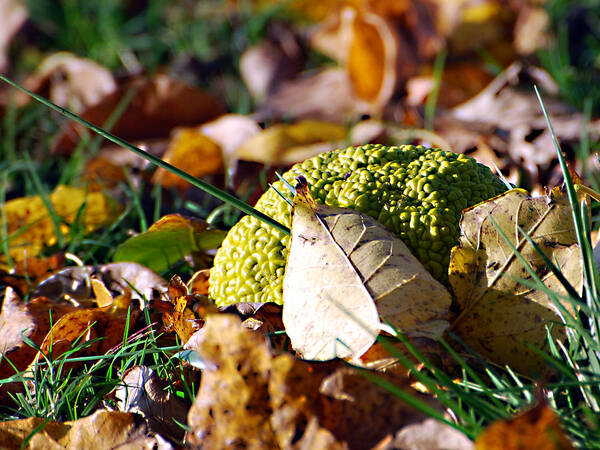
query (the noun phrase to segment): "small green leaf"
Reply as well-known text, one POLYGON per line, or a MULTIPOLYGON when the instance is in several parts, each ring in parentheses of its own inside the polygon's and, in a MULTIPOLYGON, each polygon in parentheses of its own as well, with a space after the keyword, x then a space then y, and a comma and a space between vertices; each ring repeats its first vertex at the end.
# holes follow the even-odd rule
POLYGON ((153 225, 145 232, 131 238, 119 246, 113 258, 115 262, 133 261, 143 265, 157 272, 164 271, 190 253, 217 248, 225 237, 226 232, 212 228, 202 220, 184 217, 177 214, 172 214, 163 217, 153 225))

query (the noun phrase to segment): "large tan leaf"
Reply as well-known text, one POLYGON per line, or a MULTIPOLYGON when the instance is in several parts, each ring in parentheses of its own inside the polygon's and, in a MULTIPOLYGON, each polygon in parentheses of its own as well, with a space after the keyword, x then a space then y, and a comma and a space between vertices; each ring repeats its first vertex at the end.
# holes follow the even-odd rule
POLYGON ((297 190, 292 221, 292 238, 284 280, 284 300, 283 321, 294 348, 306 359, 326 360, 338 357, 360 357, 373 344, 380 330, 380 316, 407 335, 437 338, 448 325, 444 319, 451 302, 449 292, 430 275, 410 252, 403 242, 372 218, 354 210, 317 205, 303 183, 297 190))
POLYGON ((452 250, 449 278, 461 311, 452 328, 468 345, 497 364, 507 364, 526 375, 543 370, 545 361, 523 343, 527 342, 541 349, 546 335, 546 326, 554 325, 552 332, 554 339, 565 336, 558 309, 543 291, 526 286, 518 281, 524 279, 533 282, 532 278, 493 224, 492 219, 534 269, 549 289, 564 294, 562 286, 535 250, 519 233, 518 227, 522 228, 558 266, 564 275, 578 291, 582 285, 582 266, 579 248, 577 244, 570 208, 565 194, 556 189, 548 196, 531 198, 525 190, 515 189, 466 210, 461 221, 461 235, 458 246, 452 250))

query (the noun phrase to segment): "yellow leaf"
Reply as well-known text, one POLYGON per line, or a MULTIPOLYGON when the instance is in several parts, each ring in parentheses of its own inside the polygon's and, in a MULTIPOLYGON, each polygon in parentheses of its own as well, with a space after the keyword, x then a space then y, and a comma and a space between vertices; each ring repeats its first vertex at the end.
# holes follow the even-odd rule
MULTIPOLYGON (((553 325, 552 334, 555 339, 564 336, 560 312, 543 290, 528 287, 518 280, 534 281, 531 276, 492 223, 492 219, 533 268, 549 290, 564 294, 564 289, 536 251, 519 232, 518 227, 522 228, 559 268, 575 289, 579 291, 582 285, 582 266, 580 252, 576 239, 570 207, 564 194, 532 198, 524 190, 514 189, 462 212, 460 244, 452 250, 449 277, 461 313, 452 325, 453 330, 465 343, 497 364, 506 364, 526 375, 539 374, 546 366, 544 359, 526 346, 525 341, 541 349, 546 335, 546 326, 553 325)), ((564 306, 570 311, 570 304, 564 301, 564 306)))
POLYGON ((340 145, 346 136, 346 130, 343 126, 328 122, 312 120, 304 120, 293 124, 283 124, 275 125, 250 137, 247 141, 238 148, 234 155, 236 159, 259 162, 267 164, 274 164, 287 165, 307 158, 340 145))
POLYGON ((430 275, 410 252, 403 242, 372 218, 354 210, 317 205, 302 182, 297 191, 292 221, 292 237, 284 281, 283 296, 284 303, 283 318, 286 330, 294 348, 306 359, 326 360, 338 357, 361 357, 374 342, 381 328, 379 316, 407 335, 413 337, 438 338, 448 325, 444 319, 451 302, 449 292, 430 275))
MULTIPOLYGON (((163 158, 164 160, 196 177, 201 177, 205 175, 222 172, 223 161, 221 149, 214 141, 196 129, 190 128, 184 128, 176 131, 170 142, 166 152, 163 158)), ((167 188, 176 187, 182 190, 186 189, 190 186, 188 182, 162 168, 158 168, 152 180, 167 188)))
MULTIPOLYGON (((17 261, 22 261, 29 255, 36 255, 46 246, 54 245, 57 241, 54 225, 45 204, 40 196, 31 196, 8 201, 2 206, 6 221, 10 256, 17 261)), ((82 206, 85 201, 85 208, 81 215, 79 225, 83 227, 86 232, 90 232, 112 221, 119 212, 120 206, 116 205, 110 198, 99 192, 88 192, 84 189, 66 186, 59 186, 48 196, 55 214, 64 221, 60 226, 60 230, 63 235, 67 235, 70 225, 75 221, 82 206)))

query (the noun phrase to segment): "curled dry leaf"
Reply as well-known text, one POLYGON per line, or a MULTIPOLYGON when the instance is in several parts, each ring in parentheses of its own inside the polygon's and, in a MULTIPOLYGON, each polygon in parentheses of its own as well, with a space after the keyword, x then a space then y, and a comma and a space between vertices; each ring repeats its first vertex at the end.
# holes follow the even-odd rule
POLYGON ((353 7, 345 7, 332 15, 313 36, 311 42, 314 47, 338 60, 345 68, 351 81, 353 90, 357 100, 363 102, 366 109, 374 112, 381 111, 382 107, 388 102, 395 90, 399 76, 398 69, 407 70, 414 65, 413 56, 404 42, 400 40, 393 25, 384 17, 365 10, 360 10, 353 7), (402 66, 398 65, 402 59, 402 66))
POLYGON ((149 434, 144 420, 137 414, 100 410, 87 417, 74 421, 61 423, 41 418, 33 418, 17 420, 0 423, 0 441, 9 448, 19 448, 28 436, 33 434, 27 448, 34 450, 80 448, 92 448, 96 450, 108 450, 116 448, 155 448, 159 450, 172 450, 172 446, 159 436, 149 434))
POLYGON ((307 359, 326 360, 337 357, 358 359, 374 343, 381 327, 380 316, 407 336, 438 338, 448 325, 444 319, 451 302, 449 292, 427 272, 402 241, 369 216, 353 210, 318 205, 309 193, 305 183, 301 182, 297 188, 292 219, 292 236, 283 287, 283 320, 294 349, 307 359))
MULTIPOLYGON (((37 255, 46 246, 54 245, 57 241, 56 230, 50 214, 41 196, 31 196, 9 200, 1 206, 9 239, 8 243, 10 256, 17 261, 22 261, 29 255, 37 255)), ((84 232, 90 232, 109 223, 116 218, 121 208, 107 196, 99 192, 88 193, 85 189, 59 185, 49 196, 52 209, 58 218, 63 220, 59 226, 61 234, 66 237, 72 224, 78 219, 78 226, 82 228, 84 232)), ((5 262, 3 256, 0 260, 5 262)))
POLYGON ((533 449, 562 450, 570 450, 574 448, 566 436, 561 427, 560 419, 550 406, 544 402, 540 403, 529 410, 513 418, 505 420, 499 420, 493 423, 476 438, 475 445, 475 450, 493 450, 501 448, 507 450, 516 450, 528 448, 533 449))
POLYGON ((136 413, 141 415, 147 420, 150 430, 165 437, 179 442, 183 440, 185 430, 177 423, 186 424, 186 406, 182 401, 165 389, 167 382, 161 380, 151 368, 144 366, 136 366, 127 370, 122 377, 123 384, 117 388, 114 394, 117 400, 117 404, 120 411, 128 413, 136 413))
POLYGON ((178 214, 165 215, 155 223, 145 232, 131 238, 119 245, 113 257, 114 262, 121 262, 132 261, 145 266, 157 272, 165 270, 184 257, 194 252, 201 252, 212 249, 217 248, 225 237, 226 232, 210 227, 206 221, 195 218, 182 216, 178 214))
POLYGON ((346 129, 342 126, 334 123, 314 120, 304 120, 293 124, 281 124, 275 125, 250 137, 247 141, 240 145, 234 155, 236 159, 260 162, 265 164, 282 165, 288 165, 308 158, 322 152, 336 148, 340 145, 346 136, 346 129))
MULTIPOLYGON (((384 390, 340 362, 314 363, 294 359, 288 354, 273 356, 263 336, 244 328, 236 316, 226 314, 210 315, 202 330, 198 332, 186 347, 195 350, 204 361, 205 365, 200 388, 188 416, 188 441, 191 445, 209 448, 240 447, 250 448, 317 449, 370 448, 388 434, 394 432, 407 424, 417 422, 424 418, 388 391, 384 390)), ((402 380, 386 376, 386 381, 402 386, 402 380)), ((420 396, 421 401, 427 401, 435 408, 435 403, 420 396)))
POLYGON ((545 94, 544 102, 552 120, 553 128, 563 144, 574 145, 581 140, 581 130, 585 128, 588 132, 590 140, 597 140, 600 136, 600 120, 588 121, 583 114, 573 111, 571 107, 552 97, 558 93, 558 86, 544 70, 534 67, 525 67, 519 62, 510 65, 484 89, 471 99, 448 112, 440 114, 436 122, 436 130, 451 144, 454 151, 461 153, 484 144, 500 155, 528 173, 533 183, 539 182, 541 186, 556 184, 560 181, 540 178, 549 174, 549 168, 556 164, 556 152, 537 98, 531 88, 532 78, 545 94))
POLYGON ((209 314, 218 312, 216 306, 209 300, 207 296, 190 293, 189 289, 183 282, 179 276, 175 275, 170 280, 167 294, 170 301, 173 306, 163 313, 163 326, 166 331, 174 330, 183 344, 187 343, 194 333, 199 330, 203 321, 209 314))
MULTIPOLYGON (((540 374, 546 366, 545 359, 526 346, 525 342, 542 349, 546 335, 546 327, 551 325, 553 338, 560 339, 565 335, 564 327, 560 325, 562 313, 543 290, 529 287, 518 280, 535 281, 501 235, 502 231, 530 265, 549 290, 562 294, 566 291, 541 257, 519 232, 519 227, 524 230, 554 263, 577 291, 581 290, 583 280, 581 254, 576 238, 570 206, 566 194, 556 188, 547 196, 531 198, 525 190, 514 189, 464 211, 461 226, 459 245, 452 250, 449 277, 461 313, 452 324, 452 330, 468 345, 497 364, 507 365, 526 375, 540 374)), ((567 301, 562 304, 569 312, 572 308, 567 301)))

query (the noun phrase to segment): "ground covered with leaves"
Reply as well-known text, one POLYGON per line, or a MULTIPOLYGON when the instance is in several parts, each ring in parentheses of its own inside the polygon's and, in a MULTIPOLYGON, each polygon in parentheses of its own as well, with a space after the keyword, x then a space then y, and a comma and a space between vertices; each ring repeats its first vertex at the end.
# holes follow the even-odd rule
POLYGON ((559 449, 600 447, 600 286, 595 249, 599 192, 600 104, 600 9, 594 1, 404 0, 204 0, 107 0, 102 2, 0 0, 0 74, 29 90, 29 94, 0 80, 0 284, 0 448, 138 448, 559 449), (473 169, 455 169, 470 156, 498 175, 494 189, 481 187, 473 169), (401 211, 389 200, 406 172, 415 179, 400 187, 401 211), (447 194, 440 200, 436 179, 446 172, 447 194), (430 147, 442 149, 431 162, 424 152, 430 147), (418 170, 403 165, 409 156, 418 161, 418 170), (56 107, 40 104, 32 95, 49 99, 56 107), (424 199, 426 215, 413 206, 424 199))

